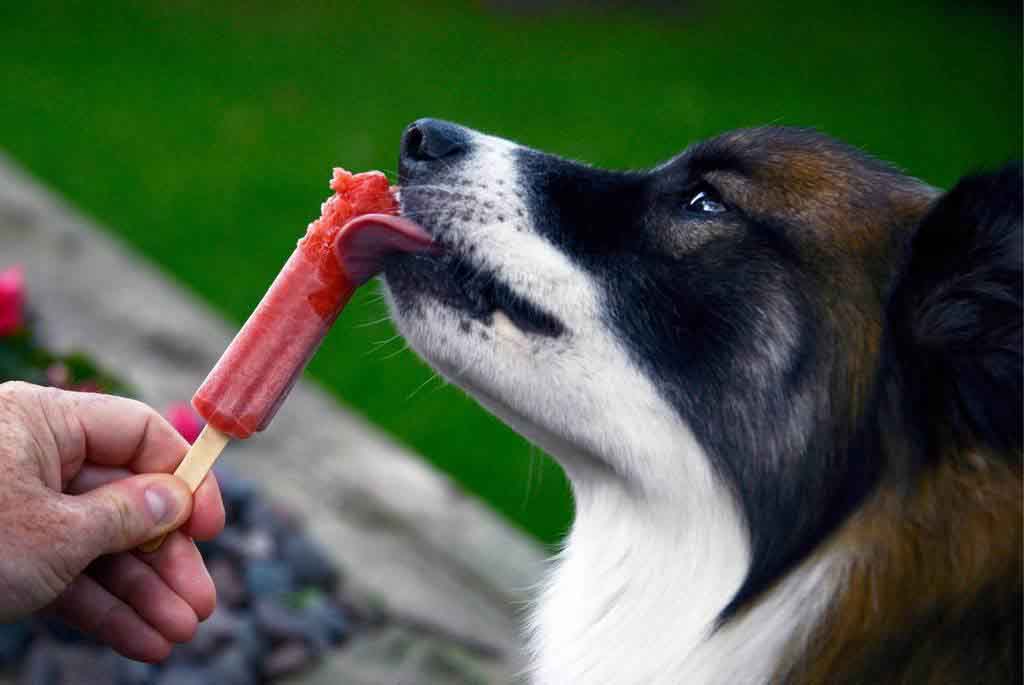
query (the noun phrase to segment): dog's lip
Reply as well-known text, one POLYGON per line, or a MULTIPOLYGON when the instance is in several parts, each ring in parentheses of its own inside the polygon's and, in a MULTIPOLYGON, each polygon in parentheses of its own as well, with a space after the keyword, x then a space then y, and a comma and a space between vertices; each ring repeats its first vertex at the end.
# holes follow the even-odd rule
POLYGON ((335 250, 345 271, 355 284, 363 284, 383 269, 385 256, 396 253, 439 253, 441 249, 426 230, 415 222, 405 217, 386 214, 366 214, 347 222, 340 232, 335 244, 335 250))
POLYGON ((496 276, 489 275, 484 283, 471 290, 468 287, 472 281, 462 284, 463 289, 479 318, 491 320, 496 312, 502 312, 521 332, 550 337, 557 337, 563 333, 564 327, 560 321, 528 298, 514 291, 496 276))
POLYGON ((387 275, 392 288, 413 297, 431 297, 468 318, 490 325, 494 323, 494 315, 500 311, 523 333, 557 338, 566 331, 560 320, 527 297, 513 290, 495 272, 447 245, 440 254, 398 253, 388 260, 387 275))
MULTIPOLYGON (((449 306, 465 313, 471 318, 488 324, 493 322, 493 314, 501 310, 520 331, 548 337, 559 337, 566 329, 559 319, 525 296, 512 290, 498 275, 463 250, 459 244, 445 239, 444 233, 428 222, 424 227, 403 216, 389 218, 391 223, 401 222, 415 226, 417 239, 421 245, 424 240, 430 240, 432 232, 438 236, 428 249, 406 250, 395 250, 397 259, 393 263, 397 269, 418 271, 417 265, 427 268, 422 274, 434 280, 432 284, 422 283, 419 290, 424 293, 434 292, 435 296, 447 287, 449 294, 458 293, 457 297, 439 297, 449 306)), ((415 185, 402 184, 399 188, 397 196, 403 212, 409 209, 404 200, 404 191, 415 189, 415 185)))

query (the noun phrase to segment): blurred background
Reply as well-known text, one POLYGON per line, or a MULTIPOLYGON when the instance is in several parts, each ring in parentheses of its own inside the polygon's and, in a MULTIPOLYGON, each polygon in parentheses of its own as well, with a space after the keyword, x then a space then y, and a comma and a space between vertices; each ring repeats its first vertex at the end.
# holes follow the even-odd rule
MULTIPOLYGON (((598 165, 628 169, 653 165, 696 140, 731 128, 770 123, 814 126, 886 159, 937 186, 948 186, 964 173, 1022 156, 1020 3, 903 2, 886 4, 733 1, 545 2, 539 0, 272 3, 253 0, 76 3, 35 0, 0 4, 0 147, 236 324, 245 320, 325 197, 331 166, 395 171, 398 138, 405 124, 423 115, 444 118, 598 165)), ((361 290, 309 368, 308 374, 347 405, 417 451, 524 529, 550 544, 567 528, 572 509, 564 478, 548 458, 438 379, 396 338, 375 284, 361 290)))

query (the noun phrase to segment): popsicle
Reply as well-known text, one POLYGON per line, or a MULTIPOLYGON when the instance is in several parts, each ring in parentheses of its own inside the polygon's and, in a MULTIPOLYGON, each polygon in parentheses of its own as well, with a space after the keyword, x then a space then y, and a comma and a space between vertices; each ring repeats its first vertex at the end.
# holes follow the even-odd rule
MULTIPOLYGON (((193 397, 192 405, 208 423, 175 472, 195 491, 230 438, 244 439, 267 427, 356 288, 381 270, 383 257, 395 251, 427 251, 435 249, 430 236, 415 223, 397 215, 397 202, 385 176, 378 172, 354 174, 335 167, 330 187, 336 192, 321 205, 321 217, 312 222, 264 296, 193 397)), ((143 552, 155 551, 163 541, 161 537, 142 546, 143 552)))

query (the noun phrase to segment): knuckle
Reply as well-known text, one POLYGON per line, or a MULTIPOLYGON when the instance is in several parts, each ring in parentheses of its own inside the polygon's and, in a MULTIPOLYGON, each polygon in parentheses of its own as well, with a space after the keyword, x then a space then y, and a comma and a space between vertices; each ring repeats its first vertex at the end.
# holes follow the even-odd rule
POLYGON ((75 520, 75 530, 79 532, 72 544, 91 546, 84 553, 74 556, 91 558, 123 546, 129 542, 135 528, 135 518, 132 514, 131 507, 123 498, 111 493, 97 491, 90 497, 99 497, 94 506, 88 506, 78 513, 75 520))
POLYGON ((104 600, 104 604, 100 607, 91 615, 86 616, 81 627, 86 633, 93 635, 102 640, 107 628, 111 623, 115 614, 123 605, 117 600, 112 597, 104 600))
POLYGON ((19 400, 24 402, 30 399, 34 401, 41 409, 47 410, 60 405, 63 396, 67 392, 55 387, 45 386, 40 386, 24 383, 25 387, 17 389, 19 400))
POLYGON ((104 396, 109 401, 119 403, 119 409, 125 412, 130 412, 139 416, 147 421, 162 416, 154 408, 142 401, 137 399, 117 396, 104 396))
POLYGON ((160 417, 161 415, 151 406, 140 400, 134 399, 124 399, 129 405, 137 408, 141 413, 147 417, 160 417))
POLYGON ((142 565, 134 565, 116 564, 108 573, 117 576, 116 582, 119 587, 118 593, 122 598, 132 603, 140 603, 153 594, 152 579, 149 573, 149 567, 142 565))
POLYGON ((135 518, 128 503, 122 498, 118 497, 113 497, 113 505, 111 509, 113 513, 113 523, 115 527, 116 537, 121 540, 131 537, 134 528, 135 518))
POLYGON ((8 380, 0 383, 0 397, 5 398, 39 390, 41 387, 19 380, 8 380))
POLYGON ((34 395, 41 388, 22 381, 5 381, 0 384, 0 408, 6 412, 14 412, 20 414, 22 410, 21 408, 28 398, 34 395))

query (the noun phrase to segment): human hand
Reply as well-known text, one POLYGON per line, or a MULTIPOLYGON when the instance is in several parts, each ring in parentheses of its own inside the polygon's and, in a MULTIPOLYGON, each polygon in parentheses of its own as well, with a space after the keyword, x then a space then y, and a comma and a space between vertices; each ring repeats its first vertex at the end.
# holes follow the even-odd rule
POLYGON ((103 641, 125 656, 144 661, 159 661, 169 656, 173 643, 190 640, 199 622, 212 614, 216 600, 214 585, 191 538, 210 539, 224 527, 224 509, 216 479, 211 472, 193 497, 184 482, 170 475, 187 450, 189 444, 156 411, 137 401, 106 395, 70 392, 15 382, 0 384, 0 622, 14 620, 46 607, 71 625, 103 641), (140 543, 173 530, 161 548, 150 555, 133 552, 140 543))

